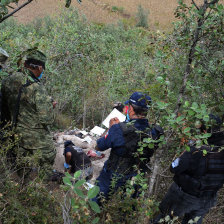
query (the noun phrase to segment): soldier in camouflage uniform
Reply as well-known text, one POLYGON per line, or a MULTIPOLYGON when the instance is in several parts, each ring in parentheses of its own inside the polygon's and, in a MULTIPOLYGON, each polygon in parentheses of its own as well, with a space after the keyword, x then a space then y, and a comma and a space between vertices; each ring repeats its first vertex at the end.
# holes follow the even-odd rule
POLYGON ((1 71, 4 64, 8 58, 9 56, 7 52, 3 49, 0 47, 0 71, 1 71))
MULTIPOLYGON (((9 56, 7 52, 3 49, 0 47, 0 77, 2 80, 3 76, 4 73, 3 72, 4 65, 7 60, 9 56)), ((1 118, 2 104, 2 95, 0 91, 0 118, 1 118)), ((1 124, 3 123, 0 123, 0 125, 1 129, 3 125, 1 124)), ((1 122, 1 120, 0 121, 1 122)))
POLYGON ((49 164, 53 164, 56 153, 54 146, 53 139, 48 127, 53 123, 53 107, 51 98, 47 94, 45 88, 40 80, 43 74, 45 68, 46 56, 41 52, 35 49, 27 50, 27 54, 23 65, 19 71, 12 74, 2 81, 3 111, 6 116, 7 121, 11 122, 16 134, 19 136, 19 146, 15 153, 20 156, 24 157, 38 153, 40 154, 40 164, 41 166, 49 164), (18 101, 19 91, 21 95, 18 101))

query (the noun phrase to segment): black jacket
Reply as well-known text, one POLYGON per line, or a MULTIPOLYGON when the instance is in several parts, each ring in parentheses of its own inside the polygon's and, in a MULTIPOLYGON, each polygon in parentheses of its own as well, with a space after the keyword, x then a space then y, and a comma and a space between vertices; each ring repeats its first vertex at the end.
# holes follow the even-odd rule
POLYGON ((72 143, 73 144, 65 145, 64 156, 65 154, 65 157, 67 152, 71 152, 72 156, 71 157, 71 161, 70 159, 69 165, 71 165, 71 172, 74 173, 79 170, 83 170, 84 169, 88 166, 91 166, 91 160, 89 158, 82 149, 76 146, 72 143))
POLYGON ((171 172, 175 174, 173 179, 176 184, 182 188, 185 192, 196 196, 200 196, 209 191, 216 192, 223 186, 224 182, 224 150, 220 151, 218 147, 213 148, 208 146, 203 146, 199 149, 194 148, 196 147, 191 147, 190 152, 185 152, 178 158, 172 163, 170 168, 171 172), (207 150, 207 154, 203 154, 203 150, 207 150))

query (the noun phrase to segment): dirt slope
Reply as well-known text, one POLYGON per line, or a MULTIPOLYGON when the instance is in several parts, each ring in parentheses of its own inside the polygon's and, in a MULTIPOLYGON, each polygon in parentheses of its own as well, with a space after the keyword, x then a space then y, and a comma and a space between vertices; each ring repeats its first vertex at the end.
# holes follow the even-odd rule
MULTIPOLYGON (((156 29, 160 29, 165 30, 171 27, 171 23, 175 20, 173 13, 177 6, 177 0, 84 0, 80 5, 76 0, 72 0, 72 5, 80 11, 80 13, 85 15, 89 21, 100 23, 116 23, 119 19, 126 18, 135 18, 138 6, 141 4, 145 9, 149 11, 149 23, 151 28, 156 29), (115 6, 122 10, 113 12, 110 10, 115 6)), ((64 8, 65 0, 35 0, 27 6, 15 14, 16 20, 23 23, 32 22, 33 19, 43 17, 47 15, 57 15, 61 9, 67 10, 64 8)), ((194 0, 198 3, 202 0, 194 0)), ((24 0, 21 3, 26 1, 24 0)))

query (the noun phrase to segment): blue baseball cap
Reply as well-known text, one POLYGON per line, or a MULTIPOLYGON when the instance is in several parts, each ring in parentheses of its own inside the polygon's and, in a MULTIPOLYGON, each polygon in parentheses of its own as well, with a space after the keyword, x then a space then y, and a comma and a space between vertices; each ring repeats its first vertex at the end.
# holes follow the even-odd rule
POLYGON ((130 96, 129 100, 125 101, 125 104, 133 104, 137 106, 142 107, 144 109, 149 109, 149 105, 151 102, 151 97, 141 92, 135 92, 130 96))

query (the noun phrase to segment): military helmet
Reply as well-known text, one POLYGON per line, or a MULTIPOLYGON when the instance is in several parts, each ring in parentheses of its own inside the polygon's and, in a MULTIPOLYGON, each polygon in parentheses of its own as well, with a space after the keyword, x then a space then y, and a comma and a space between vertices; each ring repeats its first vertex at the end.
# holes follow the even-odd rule
POLYGON ((9 56, 7 52, 3 49, 0 47, 0 64, 6 63, 5 62, 8 58, 9 56))
POLYGON ((45 63, 46 63, 47 58, 45 54, 44 54, 40 51, 36 49, 28 49, 26 52, 26 60, 32 59, 35 60, 45 63))

